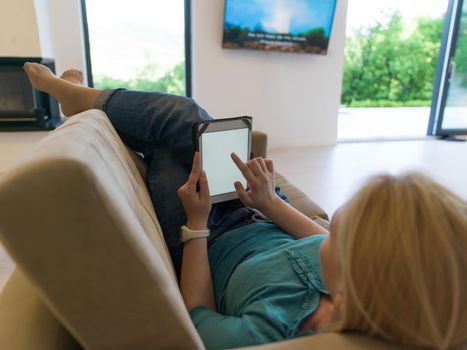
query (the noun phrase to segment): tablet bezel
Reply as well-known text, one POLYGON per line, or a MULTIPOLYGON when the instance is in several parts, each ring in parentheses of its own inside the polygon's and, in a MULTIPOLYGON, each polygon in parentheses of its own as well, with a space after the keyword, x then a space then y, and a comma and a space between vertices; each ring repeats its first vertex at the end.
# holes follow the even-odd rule
MULTIPOLYGON (((195 145, 195 150, 200 152, 201 158, 201 165, 203 169, 202 143, 201 136, 206 133, 233 130, 244 129, 248 129, 248 152, 247 159, 250 160, 251 156, 252 123, 252 117, 246 116, 241 117, 210 120, 197 122, 193 127, 193 137, 195 145)), ((235 191, 212 196, 211 197, 211 203, 213 204, 227 201, 235 199, 238 199, 237 191, 235 191)))

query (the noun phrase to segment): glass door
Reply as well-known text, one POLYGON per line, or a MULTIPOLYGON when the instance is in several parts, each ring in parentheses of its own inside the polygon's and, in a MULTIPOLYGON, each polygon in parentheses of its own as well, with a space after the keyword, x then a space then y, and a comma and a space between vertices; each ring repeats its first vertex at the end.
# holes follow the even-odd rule
POLYGON ((426 137, 438 60, 444 23, 449 0, 380 0, 376 1, 360 0, 349 0, 346 36, 344 72, 341 105, 338 117, 338 141, 373 139, 402 139, 426 137))
POLYGON ((445 25, 443 37, 443 44, 441 50, 435 87, 435 92, 433 96, 432 109, 428 134, 444 137, 448 137, 454 135, 467 134, 467 2, 463 0, 450 0, 448 15, 445 25))

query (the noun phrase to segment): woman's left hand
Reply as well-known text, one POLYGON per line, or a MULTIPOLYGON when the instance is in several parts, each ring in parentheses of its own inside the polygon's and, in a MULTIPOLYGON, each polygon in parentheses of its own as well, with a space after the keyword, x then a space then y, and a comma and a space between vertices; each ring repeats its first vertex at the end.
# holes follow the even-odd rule
POLYGON ((247 191, 240 182, 235 182, 234 186, 240 199, 245 206, 260 210, 262 212, 267 215, 269 209, 282 201, 275 193, 274 174, 274 167, 272 161, 258 157, 251 160, 245 163, 234 153, 231 154, 232 159, 247 181, 248 182, 249 190, 247 191))
POLYGON ((200 152, 196 152, 194 157, 192 170, 187 181, 178 191, 178 195, 181 200, 187 216, 187 226, 193 230, 202 230, 207 228, 208 217, 211 210, 211 205, 210 196, 207 178, 205 173, 201 168, 200 152), (197 191, 197 184, 199 181, 199 191, 197 191))

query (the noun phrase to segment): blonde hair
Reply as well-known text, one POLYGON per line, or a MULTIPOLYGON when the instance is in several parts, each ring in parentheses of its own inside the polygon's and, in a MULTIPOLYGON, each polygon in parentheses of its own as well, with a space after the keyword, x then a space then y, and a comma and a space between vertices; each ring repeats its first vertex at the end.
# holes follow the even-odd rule
POLYGON ((458 345, 467 339, 467 203, 426 176, 416 173, 409 173, 402 176, 381 175, 373 178, 357 193, 341 211, 337 231, 338 266, 344 301, 339 320, 335 326, 339 331, 357 331, 386 339, 403 345, 443 349, 458 345))

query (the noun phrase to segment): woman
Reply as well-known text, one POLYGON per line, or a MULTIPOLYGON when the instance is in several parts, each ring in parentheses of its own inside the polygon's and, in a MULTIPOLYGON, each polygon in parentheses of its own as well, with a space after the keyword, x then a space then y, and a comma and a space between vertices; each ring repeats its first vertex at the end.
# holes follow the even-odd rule
POLYGON ((385 176, 375 177, 354 196, 333 218, 330 233, 291 207, 275 192, 273 163, 258 157, 244 164, 234 153, 231 157, 249 183, 249 191, 245 190, 239 182, 235 184, 240 200, 211 207, 207 178, 200 168, 199 154, 193 154, 190 129, 195 121, 212 118, 190 99, 155 93, 132 92, 123 90, 102 91, 81 86, 81 73, 69 70, 59 80, 46 67, 36 64, 26 64, 25 69, 33 86, 56 97, 67 116, 92 108, 104 110, 126 144, 143 155, 148 167, 148 187, 176 269, 180 277, 180 289, 193 321, 207 348, 226 348, 270 342, 315 332, 324 328, 340 331, 358 331, 404 345, 443 349, 462 343, 467 336, 467 204, 423 175, 409 174, 401 177, 385 176), (258 209, 274 223, 258 220, 250 208, 258 209), (185 224, 182 244, 178 236, 179 228, 185 224))

